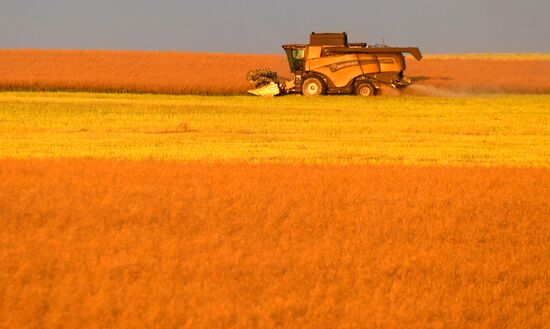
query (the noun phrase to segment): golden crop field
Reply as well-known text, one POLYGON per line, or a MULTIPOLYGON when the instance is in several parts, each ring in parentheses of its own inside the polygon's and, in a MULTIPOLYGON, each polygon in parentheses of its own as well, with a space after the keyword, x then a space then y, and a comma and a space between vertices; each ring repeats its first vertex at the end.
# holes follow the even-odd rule
POLYGON ((36 159, 32 160, 0 160, 0 212, 2 216, 0 242, 0 328, 92 327, 97 328, 379 328, 545 328, 550 317, 550 243, 550 168, 481 168, 356 165, 329 165, 218 163, 184 163, 169 161, 124 161, 77 159, 36 159))
MULTIPOLYGON (((280 76, 290 78, 291 74, 283 51, 276 55, 177 52, 159 51, 68 50, 0 49, 0 90, 70 91, 159 93, 168 94, 229 95, 246 93, 249 87, 244 77, 249 70, 265 67, 273 68, 280 76)), ((415 82, 415 88, 409 88, 407 92, 416 94, 441 96, 450 93, 550 93, 550 56, 546 54, 469 54, 427 55, 421 62, 408 58, 406 74, 415 82)))
POLYGON ((184 160, 313 163, 372 163, 539 166, 550 166, 550 116, 548 95, 527 95, 453 98, 411 97, 362 99, 352 96, 309 98, 291 96, 269 99, 250 97, 217 97, 56 93, 0 93, 0 150, 3 158, 75 158, 184 160))
POLYGON ((546 53, 464 53, 462 54, 430 54, 425 56, 426 59, 453 59, 458 60, 479 59, 492 61, 495 60, 535 60, 550 60, 550 54, 546 53))
POLYGON ((550 95, 462 95, 458 97, 427 97, 413 96, 362 98, 350 96, 305 97, 187 96, 49 92, 1 92, 0 103, 0 328, 381 328, 545 328, 550 317, 550 117, 550 95))

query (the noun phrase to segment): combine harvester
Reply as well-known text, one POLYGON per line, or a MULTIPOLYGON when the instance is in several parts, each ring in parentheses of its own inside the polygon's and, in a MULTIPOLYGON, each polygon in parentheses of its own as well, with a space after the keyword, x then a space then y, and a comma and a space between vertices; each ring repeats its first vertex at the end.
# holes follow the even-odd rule
POLYGON ((248 92, 258 96, 273 96, 283 94, 302 94, 306 96, 316 96, 326 94, 355 94, 361 96, 375 96, 382 85, 386 85, 396 88, 403 88, 411 85, 411 80, 405 77, 403 73, 406 67, 403 53, 410 53, 418 62, 423 58, 419 49, 415 47, 390 47, 383 45, 369 46, 365 43, 347 43, 347 33, 342 33, 311 33, 310 38, 310 44, 291 44, 282 46, 287 55, 290 70, 294 75, 294 80, 287 81, 278 78, 277 73, 270 69, 259 69, 251 71, 247 74, 247 81, 255 88, 248 92))

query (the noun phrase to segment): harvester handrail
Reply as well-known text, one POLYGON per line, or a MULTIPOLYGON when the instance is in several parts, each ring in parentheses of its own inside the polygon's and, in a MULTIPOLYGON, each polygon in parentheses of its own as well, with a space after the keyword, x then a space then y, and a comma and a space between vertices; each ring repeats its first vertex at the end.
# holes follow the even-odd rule
POLYGON ((420 61, 423 57, 418 47, 369 47, 361 48, 339 47, 328 47, 323 50, 323 54, 327 55, 334 54, 342 54, 347 53, 351 54, 364 53, 372 54, 385 53, 394 53, 398 52, 405 53, 410 53, 416 60, 420 61))

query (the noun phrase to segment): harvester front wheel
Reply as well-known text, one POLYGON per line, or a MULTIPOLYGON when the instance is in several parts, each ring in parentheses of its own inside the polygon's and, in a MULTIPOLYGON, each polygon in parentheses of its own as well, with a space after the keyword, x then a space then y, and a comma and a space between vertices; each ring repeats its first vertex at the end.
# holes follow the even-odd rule
POLYGON ((363 82, 361 83, 360 83, 356 86, 355 91, 356 95, 364 97, 375 96, 376 94, 376 88, 371 83, 367 82, 363 82))
POLYGON ((302 91, 303 95, 308 96, 317 96, 321 95, 325 93, 325 87, 322 81, 315 77, 312 77, 305 79, 302 85, 302 91))

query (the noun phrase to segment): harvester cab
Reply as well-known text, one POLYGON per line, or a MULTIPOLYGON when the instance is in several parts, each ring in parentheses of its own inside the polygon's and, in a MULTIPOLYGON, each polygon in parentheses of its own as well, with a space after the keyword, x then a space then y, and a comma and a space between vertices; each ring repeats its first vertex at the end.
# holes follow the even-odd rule
POLYGON ((304 70, 305 54, 307 46, 305 45, 282 45, 286 52, 290 70, 292 73, 301 72, 304 70))
POLYGON ((281 94, 300 94, 308 96, 316 96, 326 94, 355 94, 361 96, 375 96, 382 85, 386 85, 396 88, 405 88, 413 82, 404 76, 406 65, 403 53, 410 53, 416 60, 422 60, 422 55, 419 49, 415 47, 405 47, 369 46, 365 43, 348 43, 347 33, 311 33, 309 44, 288 44, 282 46, 286 53, 290 70, 294 75, 294 79, 288 81, 279 78, 276 72, 270 69, 261 69, 250 71, 247 75, 247 80, 254 88, 249 93, 260 96, 273 96, 281 94))

